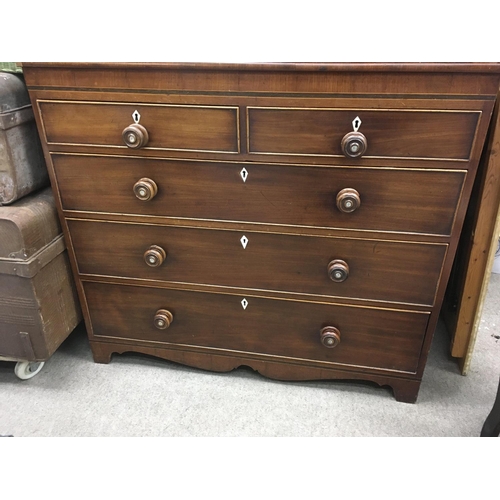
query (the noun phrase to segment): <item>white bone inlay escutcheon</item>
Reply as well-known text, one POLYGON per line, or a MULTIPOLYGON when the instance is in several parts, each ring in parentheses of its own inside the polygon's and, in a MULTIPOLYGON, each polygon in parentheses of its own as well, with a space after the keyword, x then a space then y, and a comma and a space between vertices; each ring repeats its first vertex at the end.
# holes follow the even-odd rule
POLYGON ((244 310, 246 310, 246 309, 248 305, 248 301, 244 298, 241 302, 241 304, 244 310))
POLYGON ((240 240, 241 243, 243 247, 243 249, 246 249, 246 247, 249 241, 247 237, 244 234, 240 240))
POLYGON ((240 173, 241 179, 242 177, 243 182, 247 182, 246 181, 248 177, 248 171, 244 168, 243 168, 240 173))
POLYGON ((353 121, 352 123, 354 131, 355 132, 357 132, 359 129, 362 123, 358 115, 353 121))
POLYGON ((135 110, 132 115, 134 121, 137 125, 139 122, 141 117, 140 113, 136 110, 135 110))

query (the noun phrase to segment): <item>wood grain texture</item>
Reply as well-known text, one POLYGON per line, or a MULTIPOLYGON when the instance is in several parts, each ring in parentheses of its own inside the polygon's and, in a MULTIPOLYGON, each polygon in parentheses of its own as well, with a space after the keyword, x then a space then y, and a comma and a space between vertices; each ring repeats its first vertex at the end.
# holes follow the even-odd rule
POLYGON ((465 171, 417 171, 400 169, 322 168, 265 164, 215 163, 119 158, 52 155, 64 210, 98 211, 113 213, 166 216, 209 220, 242 221, 289 225, 447 235, 451 232, 465 177, 465 171), (345 214, 336 208, 336 194, 344 188, 355 188, 361 196, 361 206, 355 213, 345 214), (158 193, 153 200, 146 202, 138 201, 132 193, 133 184, 144 176, 156 181, 158 193), (244 183, 239 174, 244 167, 248 172, 248 180, 244 183))
POLYGON ((415 110, 411 111, 332 110, 327 109, 248 108, 249 140, 249 153, 272 153, 279 154, 345 156, 341 148, 342 137, 353 130, 352 122, 357 116, 362 120, 360 130, 366 137, 369 145, 363 157, 398 157, 466 159, 470 157, 473 140, 480 116, 479 112, 451 112, 441 111, 427 112, 415 110))
MULTIPOLYGON (((86 100, 112 107, 114 102, 129 110, 137 104, 147 109, 212 107, 238 109, 239 149, 233 157, 218 149, 181 149, 201 139, 235 150, 227 134, 208 141, 205 117, 174 119, 182 125, 171 132, 182 148, 166 150, 167 136, 136 151, 106 140, 92 144, 94 130, 82 117, 84 134, 62 139, 75 142, 43 143, 73 264, 86 317, 87 327, 96 361, 108 362, 112 352, 136 351, 222 372, 246 364, 269 376, 290 380, 351 377, 392 385, 396 399, 415 403, 500 80, 500 64, 303 64, 239 65, 127 64, 57 64, 33 63, 24 68, 32 101, 73 101, 74 111, 86 100), (360 130, 367 134, 368 151, 362 158, 343 158, 339 153, 344 132, 339 125, 353 111, 367 112, 360 130), (341 213, 336 206, 336 195, 345 188, 359 192, 359 207, 353 213, 341 213), (131 188, 143 177, 152 179, 158 186, 156 197, 144 202, 137 199, 131 188), (328 265, 338 257, 350 267, 348 280, 335 284, 328 276, 328 265), (166 258, 158 268, 149 268, 143 258, 147 249, 158 244, 165 246, 166 258), (324 327, 339 328, 340 342, 334 349, 322 346, 320 332, 324 327), (167 330, 157 330, 152 319, 162 308, 172 313, 173 321, 167 330), (232 236, 239 236, 248 229, 249 246, 231 254, 232 236), (100 246, 94 242, 106 232, 84 229, 105 224, 114 228, 100 246), (267 119, 246 118, 246 108, 265 111, 267 119), (324 294, 332 286, 342 290, 338 296, 324 294), (240 175, 243 166, 249 174, 244 183, 240 175), (288 108, 286 118, 275 108, 288 108), (123 227, 134 227, 131 238, 123 227)), ((106 122, 97 139, 115 126, 106 122)), ((42 116, 36 108, 37 124, 43 132, 42 116)), ((87 117, 95 121, 98 114, 92 108, 87 117)), ((49 136, 60 125, 53 120, 49 136)), ((155 126, 168 128, 159 117, 155 126)))
POLYGON ((65 67, 80 69, 107 69, 111 68, 122 69, 163 69, 182 70, 191 69, 200 71, 209 70, 221 70, 232 69, 244 72, 251 71, 292 71, 297 72, 304 71, 354 72, 362 71, 385 72, 426 72, 439 73, 443 72, 488 73, 500 73, 500 64, 493 62, 466 63, 460 62, 447 63, 383 62, 344 62, 340 63, 328 62, 292 62, 235 63, 163 62, 142 63, 132 62, 81 62, 77 63, 65 62, 23 62, 22 67, 26 69, 49 67, 53 69, 65 67))
POLYGON ((145 127, 150 139, 145 147, 159 149, 215 151, 234 153, 239 152, 238 129, 238 108, 182 106, 170 105, 142 105, 138 103, 118 104, 77 102, 39 101, 39 105, 47 143, 65 143, 123 147, 127 148, 122 138, 123 129, 134 123, 132 115, 137 110, 140 115, 140 124, 145 127))
POLYGON ((452 356, 462 359, 462 372, 466 373, 478 328, 484 299, 493 261, 493 257, 497 246, 497 235, 499 220, 500 196, 500 119, 497 101, 493 119, 493 125, 489 140, 482 159, 483 164, 476 188, 475 201, 471 206, 468 216, 467 230, 464 234, 463 246, 457 262, 457 275, 454 281, 456 288, 448 291, 450 297, 447 302, 448 309, 453 308, 448 315, 448 324, 453 337, 452 344, 452 356), (469 357, 468 363, 464 363, 465 357, 469 357))
POLYGON ((421 347, 428 319, 428 314, 302 303, 296 301, 274 300, 251 297, 148 288, 85 282, 84 286, 94 328, 93 339, 128 339, 140 343, 178 344, 187 349, 191 346, 240 355, 246 353, 261 354, 282 359, 295 358, 325 365, 354 366, 409 373, 416 372, 421 347), (342 341, 336 349, 325 348, 320 341, 321 327, 336 326, 342 334, 342 341), (156 311, 161 308, 169 310, 175 319, 167 330, 157 330, 153 322, 156 311), (249 305, 244 309, 241 302, 245 297, 249 305))
POLYGON ((242 357, 232 354, 228 356, 220 354, 207 354, 194 351, 184 351, 177 346, 163 347, 152 347, 129 344, 124 341, 118 342, 100 341, 90 340, 94 362, 106 364, 110 362, 113 353, 123 354, 129 352, 134 352, 161 358, 185 365, 213 372, 230 372, 241 366, 248 366, 260 374, 271 379, 292 381, 323 380, 369 381, 382 386, 388 386, 392 388, 396 400, 401 402, 412 403, 416 402, 420 386, 420 379, 408 379, 372 373, 360 372, 303 365, 298 363, 286 363, 268 359, 264 360, 253 357, 242 357))
POLYGON ((106 63, 89 65, 65 64, 54 66, 48 64, 36 63, 23 68, 30 88, 45 88, 116 89, 170 91, 236 92, 339 93, 375 95, 379 94, 466 95, 496 96, 498 85, 497 75, 500 71, 498 64, 472 65, 473 73, 467 72, 467 65, 414 65, 406 66, 386 64, 351 65, 325 64, 319 66, 295 65, 249 65, 227 66, 207 65, 203 66, 173 65, 122 64, 115 67, 106 63))
POLYGON ((210 284, 214 285, 344 297, 402 303, 433 305, 437 285, 447 246, 357 239, 325 238, 221 230, 194 229, 177 227, 68 220, 72 240, 80 273, 176 282, 210 284), (335 283, 329 278, 328 265, 331 259, 345 258, 350 268, 349 278, 341 283, 335 283), (149 267, 144 261, 143 255, 151 245, 158 245, 166 251, 168 257, 160 267, 149 267), (249 240, 244 249, 240 241, 244 236, 249 240))
MULTIPOLYGON (((84 91, 86 92, 43 90, 33 90, 31 93, 35 102, 39 101, 100 102, 110 105, 117 102, 140 105, 179 105, 197 108, 205 106, 215 107, 239 107, 240 151, 237 160, 248 161, 256 161, 257 155, 247 153, 247 124, 245 108, 250 107, 276 107, 277 102, 281 107, 306 109, 311 108, 348 110, 356 115, 367 110, 393 110, 417 112, 441 111, 452 112, 482 113, 476 133, 480 136, 485 133, 494 102, 489 100, 447 98, 447 99, 410 98, 398 99, 392 98, 333 96, 329 95, 320 97, 294 97, 289 94, 273 97, 249 94, 195 94, 157 93, 145 92, 132 94, 126 90, 119 92, 112 91, 106 92, 84 91)), ((277 155, 265 154, 266 161, 279 162, 301 162, 323 164, 348 164, 370 166, 401 166, 403 161, 404 166, 450 168, 469 168, 480 156, 482 143, 474 141, 471 156, 471 161, 447 159, 445 163, 431 158, 414 159, 410 157, 393 158, 383 157, 376 157, 349 159, 342 156, 299 156, 284 154, 277 155)), ((226 161, 229 153, 223 153, 191 150, 186 151, 146 148, 135 150, 120 146, 79 145, 50 143, 50 151, 86 152, 90 148, 97 153, 112 154, 123 151, 130 155, 164 157, 168 153, 169 157, 209 159, 226 161)))

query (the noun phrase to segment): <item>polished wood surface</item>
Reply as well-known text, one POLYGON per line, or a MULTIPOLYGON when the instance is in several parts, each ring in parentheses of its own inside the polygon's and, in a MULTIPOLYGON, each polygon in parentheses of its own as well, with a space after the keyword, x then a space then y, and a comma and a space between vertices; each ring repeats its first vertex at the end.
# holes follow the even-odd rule
POLYGON ((361 120, 360 130, 366 138, 368 145, 364 157, 397 157, 469 159, 476 129, 480 116, 480 112, 456 112, 437 110, 432 112, 414 111, 365 110, 260 108, 248 108, 249 130, 249 153, 271 153, 305 155, 345 155, 341 145, 344 135, 353 131, 352 121, 358 116, 361 120))
POLYGON ((158 192, 158 187, 155 181, 151 179, 147 178, 140 178, 133 186, 133 192, 137 199, 144 202, 152 200, 156 196, 158 192))
POLYGON ((215 351, 261 353, 270 356, 303 360, 352 369, 354 367, 368 367, 411 374, 417 371, 419 354, 429 314, 326 305, 285 300, 274 300, 242 295, 216 294, 85 282, 84 286, 93 324, 93 339, 127 339, 145 343, 175 344, 187 350, 192 346, 206 348, 208 352, 215 351), (342 340, 335 349, 325 348, 320 339, 320 330, 326 326, 335 326, 342 334, 342 340), (153 321, 158 308, 168 309, 175 318, 167 330, 157 330, 153 321), (245 310, 240 302, 245 299, 249 302, 245 310))
POLYGON ((168 328, 171 324, 173 320, 173 314, 169 310, 163 309, 159 309, 155 314, 153 322, 155 327, 160 330, 164 330, 168 328))
POLYGON ((263 289, 328 296, 336 296, 392 302, 433 305, 441 269, 448 245, 421 244, 375 240, 328 238, 220 230, 199 229, 150 225, 68 220, 68 224, 80 274, 138 278, 163 281, 207 284, 255 289, 263 289), (331 280, 329 265, 333 260, 342 258, 349 266, 349 278, 337 284, 331 280), (168 254, 159 268, 145 265, 143 256, 152 245, 161 247, 168 254), (243 248, 241 240, 245 235, 249 243, 243 248))
POLYGON ((95 361, 108 362, 112 352, 135 351, 214 371, 228 371, 244 364, 267 376, 287 380, 334 379, 366 380, 393 387, 396 399, 415 403, 500 81, 499 64, 104 64, 63 64, 27 63, 25 72, 77 281, 95 361), (135 122, 145 128, 148 137, 138 134, 128 146, 121 133, 135 122))
POLYGON ((182 106, 167 105, 159 106, 150 105, 128 104, 47 101, 39 103, 47 143, 59 143, 114 146, 124 146, 122 135, 124 129, 132 123, 134 111, 138 111, 140 115, 140 124, 147 129, 148 137, 147 148, 218 151, 233 153, 238 153, 238 108, 182 106))
POLYGON ((445 161, 431 158, 362 156, 355 158, 348 158, 342 154, 336 155, 306 155, 258 153, 249 152, 248 135, 247 108, 257 108, 274 109, 278 102, 281 108, 291 109, 348 110, 356 117, 366 111, 389 110, 396 112, 455 113, 472 113, 478 115, 477 136, 482 136, 486 131, 494 100, 471 98, 430 98, 426 95, 401 98, 373 96, 331 95, 318 95, 298 96, 294 94, 280 95, 278 100, 274 95, 260 94, 230 93, 226 94, 200 93, 153 92, 145 91, 132 93, 127 90, 99 92, 90 89, 83 92, 68 90, 44 90, 42 102, 46 101, 60 103, 64 102, 79 103, 100 102, 107 106, 118 104, 136 104, 132 115, 128 116, 127 126, 131 123, 130 119, 135 115, 136 107, 144 106, 173 105, 191 108, 239 108, 239 153, 229 153, 221 151, 182 150, 148 147, 136 149, 129 148, 122 142, 118 145, 113 145, 58 143, 48 143, 47 147, 52 151, 89 153, 89 149, 96 153, 110 155, 119 153, 143 157, 168 157, 208 159, 223 161, 234 158, 240 161, 248 161, 253 162, 260 159, 276 163, 309 163, 329 165, 338 165, 398 167, 403 166, 421 168, 474 168, 481 153, 481 142, 474 141, 469 160, 449 158, 445 161))
POLYGON ((133 149, 139 149, 144 147, 148 144, 149 140, 149 134, 146 128, 138 123, 133 123, 124 129, 122 133, 122 138, 126 146, 133 149))
POLYGON ((325 347, 330 348, 334 348, 338 346, 341 340, 341 334, 337 327, 327 326, 322 328, 320 332, 320 338, 321 342, 325 347))
POLYGON ((80 63, 55 65, 51 63, 25 63, 23 72, 28 75, 30 88, 83 89, 117 90, 115 89, 162 91, 234 92, 285 93, 342 93, 364 95, 452 95, 495 97, 498 90, 498 75, 500 71, 500 63, 466 64, 431 64, 371 63, 343 64, 336 63, 306 64, 207 64, 165 63, 161 64, 127 63, 80 63))
MULTIPOLYGON (((122 354, 129 352, 139 353, 214 372, 230 372, 241 366, 248 366, 265 377, 278 380, 297 381, 318 380, 322 379, 326 380, 367 381, 366 371, 358 372, 332 368, 326 369, 321 366, 304 364, 301 360, 289 360, 285 363, 268 357, 264 358, 253 353, 238 354, 233 352, 229 353, 212 353, 208 355, 203 351, 191 350, 187 351, 171 344, 167 349, 161 345, 149 346, 123 340, 119 341, 102 341, 90 340, 94 361, 105 364, 109 363, 114 353, 122 354)), ((381 374, 377 371, 372 371, 369 376, 370 382, 383 386, 390 386, 395 398, 398 402, 415 403, 419 392, 420 381, 392 375, 381 374)))
POLYGON ((176 217, 208 220, 243 221, 286 225, 445 235, 451 233, 466 174, 462 171, 350 168, 333 167, 329 168, 264 164, 221 163, 140 159, 70 155, 51 155, 65 210, 91 211, 176 217), (355 212, 346 214, 337 209, 336 194, 347 188, 354 189, 360 194, 361 206, 355 212), (157 183, 158 193, 154 199, 146 203, 137 200, 132 191, 134 184, 144 176, 157 183), (244 167, 248 173, 248 179, 243 183, 240 173, 244 167))

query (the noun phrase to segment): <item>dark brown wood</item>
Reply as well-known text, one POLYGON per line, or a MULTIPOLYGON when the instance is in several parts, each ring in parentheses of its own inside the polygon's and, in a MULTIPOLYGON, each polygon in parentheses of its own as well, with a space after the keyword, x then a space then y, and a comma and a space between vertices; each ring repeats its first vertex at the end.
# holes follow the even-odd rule
POLYGON ((321 342, 325 347, 329 348, 333 348, 337 347, 341 339, 341 334, 337 327, 327 326, 322 328, 320 332, 320 336, 321 342))
MULTIPOLYGON (((131 103, 131 93, 126 91, 84 92, 57 90, 38 90, 31 93, 40 101, 102 102, 111 104, 119 102, 133 104, 175 104, 194 107, 218 106, 239 108, 240 152, 237 156, 240 161, 254 161, 263 155, 247 152, 247 122, 245 110, 249 107, 265 107, 274 108, 277 102, 276 97, 264 95, 226 94, 160 93, 142 92, 133 94, 135 103, 131 103)), ((427 95, 416 98, 381 98, 373 96, 328 96, 296 97, 289 94, 280 97, 279 102, 282 107, 304 109, 328 109, 349 110, 353 112, 372 110, 393 110, 419 112, 439 111, 456 112, 481 113, 477 130, 477 135, 485 134, 494 101, 468 98, 460 99, 429 99, 427 95)), ((418 159, 410 157, 399 158, 381 157, 358 158, 352 159, 342 155, 334 156, 299 156, 284 154, 275 155, 266 153, 264 160, 274 162, 302 162, 332 165, 402 166, 402 162, 407 167, 469 168, 470 164, 465 160, 438 160, 426 157, 418 159)), ((95 153, 112 154, 119 152, 130 155, 138 155, 142 157, 169 157, 209 159, 225 161, 229 158, 226 152, 145 148, 136 151, 123 145, 119 146, 80 145, 51 143, 49 150, 87 153, 90 147, 95 153)), ((474 141, 470 159, 473 163, 481 155, 481 143, 474 141)))
POLYGON ((122 136, 125 127, 128 127, 136 110, 140 113, 141 127, 147 129, 147 147, 159 149, 217 151, 229 153, 237 153, 239 148, 237 119, 238 111, 237 107, 204 107, 169 105, 158 106, 135 103, 126 104, 74 102, 43 101, 39 104, 46 140, 49 144, 54 143, 118 146, 124 147, 122 136))
POLYGON ((165 216, 209 220, 242 221, 300 226, 446 235, 450 235, 466 175, 466 171, 456 171, 333 167, 329 168, 270 164, 215 163, 70 155, 52 155, 64 210, 95 211, 114 213, 165 216), (357 190, 361 199, 361 207, 353 213, 345 214, 336 209, 336 195, 346 188, 357 190), (142 177, 147 177, 157 183, 158 193, 154 199, 144 204, 132 195, 132 186, 142 177), (239 173, 244 167, 249 173, 245 183, 239 173))
POLYGON ((469 159, 480 116, 479 112, 456 112, 440 110, 425 112, 421 110, 408 111, 319 109, 249 108, 249 151, 253 153, 272 153, 302 155, 312 155, 382 157, 413 158, 469 159), (354 139, 360 146, 360 151, 350 155, 346 150, 347 144, 354 139), (360 133, 352 132, 352 122, 358 116, 361 120, 360 133))
POLYGON ((346 214, 350 214, 359 208, 361 204, 361 199, 359 193, 356 189, 349 188, 345 188, 337 193, 336 200, 336 205, 339 211, 346 214))
POLYGON ((134 123, 125 128, 122 133, 122 137, 124 142, 126 146, 132 149, 139 149, 144 147, 148 144, 149 140, 149 134, 146 128, 141 125, 137 123, 134 123))
POLYGON ((347 62, 339 63, 297 62, 277 63, 273 62, 251 63, 219 63, 167 62, 146 63, 128 62, 81 62, 77 63, 39 62, 22 62, 22 67, 27 69, 49 67, 54 71, 60 68, 89 69, 135 69, 188 70, 207 71, 236 70, 244 72, 265 71, 292 71, 296 72, 305 71, 315 71, 340 73, 351 72, 419 72, 444 73, 448 72, 467 73, 500 73, 500 64, 495 62, 489 63, 469 63, 457 62, 449 63, 381 62, 347 62))
POLYGON ((151 267, 158 267, 162 265, 167 256, 166 251, 161 247, 157 245, 151 245, 148 250, 144 254, 144 260, 147 265, 151 267))
POLYGON ((154 325, 157 329, 162 330, 167 329, 171 324, 173 320, 173 314, 169 311, 165 309, 159 309, 156 313, 154 317, 154 325))
POLYGON ((362 133, 358 132, 350 132, 342 138, 341 145, 341 149, 344 155, 349 158, 357 158, 362 156, 365 154, 368 144, 366 137, 362 133))
POLYGON ((500 81, 500 65, 488 64, 288 64, 284 65, 56 64, 32 63, 24 68, 66 236, 96 362, 108 362, 112 352, 136 351, 211 370, 226 371, 245 364, 270 377, 291 380, 349 378, 392 386, 396 399, 415 402, 500 81), (359 127, 369 146, 361 158, 346 158, 341 150, 342 137, 359 127), (138 150, 124 145, 120 135, 133 119, 151 134, 147 146, 138 150), (145 203, 134 196, 133 185, 145 177, 157 185, 157 195, 145 203), (337 208, 336 197, 344 188, 357 191, 356 210, 345 214, 337 208), (152 245, 160 246, 168 254, 159 267, 149 267, 143 256, 152 245), (332 350, 320 342, 322 328, 339 328, 343 340, 332 350), (344 261, 350 277, 339 284, 330 279, 329 264, 336 260, 344 261), (160 308, 171 312, 176 319, 166 331, 155 328, 153 318, 160 308), (362 124, 351 124, 358 115, 362 124))
POLYGON ((236 354, 251 353, 258 357, 276 357, 282 360, 299 359, 307 363, 349 369, 353 366, 410 374, 416 372, 420 349, 429 316, 423 313, 306 303, 290 300, 263 299, 246 294, 241 296, 116 285, 85 282, 84 287, 93 323, 93 339, 126 339, 146 345, 159 344, 175 344, 187 349, 194 347, 209 353, 222 351, 236 354), (320 340, 320 330, 326 326, 334 326, 342 332, 342 341, 335 350, 325 349, 320 340), (158 309, 168 309, 176 319, 167 330, 161 332, 153 324, 152 319, 158 309), (247 301, 246 307, 241 303, 247 301))
POLYGON ((247 231, 214 230, 151 225, 74 220, 67 220, 80 274, 137 278, 150 280, 188 283, 305 293, 321 296, 336 296, 432 306, 441 269, 448 246, 367 239, 352 239, 270 234, 247 231), (154 268, 145 265, 143 255, 152 243, 164 249, 168 255, 162 265, 154 268), (350 275, 344 282, 336 283, 331 280, 329 264, 341 258, 349 265, 350 275), (249 240, 245 249, 240 242, 244 235, 249 240))
POLYGON ((157 195, 158 189, 156 182, 151 179, 147 178, 142 178, 133 185, 133 191, 137 199, 141 201, 150 201, 157 195))
POLYGON ((344 260, 340 259, 335 259, 329 263, 328 268, 328 273, 331 280, 337 283, 344 282, 349 276, 349 265, 344 260))
POLYGON ((69 64, 57 66, 41 63, 32 63, 23 69, 28 78, 28 88, 96 89, 109 90, 123 89, 132 90, 222 92, 309 93, 338 93, 375 95, 382 94, 400 94, 486 96, 494 97, 498 90, 498 77, 500 67, 498 63, 468 65, 460 64, 403 64, 395 63, 333 64, 325 63, 308 65, 304 64, 209 65, 159 64, 152 66, 145 64, 69 64))
MULTIPOLYGON (((108 364, 113 353, 123 354, 129 352, 141 353, 149 355, 205 370, 220 372, 230 372, 241 366, 248 366, 260 374, 271 379, 292 381, 323 380, 334 380, 357 381, 365 381, 367 375, 363 372, 349 371, 305 365, 298 361, 283 363, 275 360, 265 359, 266 360, 239 356, 233 353, 229 356, 220 353, 207 355, 199 352, 182 350, 179 346, 161 347, 152 347, 122 342, 95 341, 91 339, 90 343, 95 363, 108 364)), ((393 390, 394 396, 397 401, 415 404, 420 386, 420 380, 402 378, 374 373, 370 377, 370 381, 382 386, 390 386, 393 390)), ((356 391, 355 386, 351 390, 356 391)))

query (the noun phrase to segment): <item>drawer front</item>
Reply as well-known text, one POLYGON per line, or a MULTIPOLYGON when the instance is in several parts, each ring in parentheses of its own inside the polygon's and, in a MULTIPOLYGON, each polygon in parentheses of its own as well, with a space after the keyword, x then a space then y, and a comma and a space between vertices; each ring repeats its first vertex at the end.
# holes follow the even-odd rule
POLYGON ((48 144, 64 144, 120 147, 128 149, 122 138, 123 130, 135 122, 133 115, 136 111, 140 114, 139 122, 147 131, 149 139, 145 148, 172 150, 201 151, 213 151, 225 153, 239 153, 238 107, 216 106, 156 105, 125 103, 110 103, 39 101, 38 103, 48 144))
POLYGON ((90 310, 94 338, 124 339, 190 347, 213 348, 230 353, 262 353, 270 356, 322 362, 331 365, 360 366, 414 373, 417 367, 428 318, 427 314, 319 304, 241 296, 127 286, 85 282, 84 287, 90 310), (335 348, 327 348, 321 343, 320 332, 325 326, 332 326, 340 330, 340 342, 335 348), (169 328, 161 330, 154 326, 156 312, 163 309, 174 315, 169 328))
POLYGON ((253 289, 261 289, 297 293, 419 304, 432 306, 447 245, 426 244, 302 236, 173 227, 76 220, 68 221, 80 273, 188 283, 195 283, 253 289), (167 255, 158 267, 151 267, 145 263, 147 258, 156 256, 154 246, 159 246, 167 255), (336 271, 344 281, 333 281, 329 275, 329 270, 334 276, 336 271))
POLYGON ((367 110, 260 108, 251 108, 247 109, 248 133, 248 149, 250 153, 323 156, 344 156, 341 147, 342 138, 348 133, 353 131, 353 122, 357 116, 362 121, 358 131, 366 136, 368 147, 363 156, 370 157, 469 160, 481 112, 477 111, 411 110, 367 110))
POLYGON ((315 167, 230 163, 215 163, 188 161, 140 159, 70 155, 53 155, 53 162, 57 177, 64 209, 72 210, 230 221, 235 221, 318 227, 447 235, 451 232, 466 173, 465 171, 334 167, 315 167), (356 189, 362 203, 356 211, 344 214, 337 207, 336 197, 346 188, 356 189), (143 177, 152 179, 158 187, 156 196, 149 201, 140 201, 133 193, 133 185, 143 177), (247 173, 246 182, 240 177, 243 167, 247 173))

